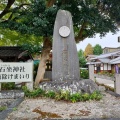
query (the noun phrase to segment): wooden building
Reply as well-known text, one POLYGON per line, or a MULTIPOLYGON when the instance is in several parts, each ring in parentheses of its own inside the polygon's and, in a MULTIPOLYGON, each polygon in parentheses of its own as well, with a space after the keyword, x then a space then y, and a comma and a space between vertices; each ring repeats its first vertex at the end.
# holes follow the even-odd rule
POLYGON ((94 73, 105 72, 111 72, 109 73, 114 72, 115 72, 115 65, 118 65, 120 71, 120 50, 117 51, 104 54, 102 54, 94 58, 91 58, 89 62, 87 62, 87 65, 93 64, 94 66, 94 73))

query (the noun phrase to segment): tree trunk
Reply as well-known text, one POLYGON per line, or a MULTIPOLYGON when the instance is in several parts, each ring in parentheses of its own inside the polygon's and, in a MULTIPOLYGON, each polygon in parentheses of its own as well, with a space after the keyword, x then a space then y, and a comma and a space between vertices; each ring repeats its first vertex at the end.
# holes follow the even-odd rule
POLYGON ((48 37, 44 37, 43 51, 42 52, 40 62, 39 64, 37 73, 35 81, 35 85, 37 88, 39 84, 44 78, 45 71, 46 65, 46 61, 49 60, 50 60, 50 52, 52 45, 52 44, 49 38, 48 37))

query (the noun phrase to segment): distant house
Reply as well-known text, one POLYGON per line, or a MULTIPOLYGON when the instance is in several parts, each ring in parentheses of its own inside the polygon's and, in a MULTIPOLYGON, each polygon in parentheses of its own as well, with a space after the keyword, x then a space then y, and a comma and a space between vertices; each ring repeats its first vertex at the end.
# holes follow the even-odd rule
POLYGON ((94 66, 94 73, 102 72, 105 71, 110 72, 110 73, 115 71, 115 64, 117 64, 120 70, 120 50, 117 51, 104 54, 102 54, 94 58, 91 58, 89 62, 87 62, 88 65, 91 64, 95 65, 94 66))
POLYGON ((0 61, 3 62, 20 62, 20 61, 24 62, 29 60, 33 60, 32 56, 31 55, 28 51, 23 50, 21 47, 15 46, 1 46, 0 49, 0 61))
POLYGON ((104 48, 103 49, 103 54, 112 52, 119 51, 120 49, 120 47, 115 48, 111 47, 106 47, 104 48))
POLYGON ((99 55, 87 55, 86 58, 87 63, 89 61, 93 58, 97 57, 99 55))

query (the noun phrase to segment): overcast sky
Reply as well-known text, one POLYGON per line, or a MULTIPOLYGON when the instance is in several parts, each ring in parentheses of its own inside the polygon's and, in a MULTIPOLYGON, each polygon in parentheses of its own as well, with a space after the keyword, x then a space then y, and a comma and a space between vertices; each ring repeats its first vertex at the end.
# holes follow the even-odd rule
POLYGON ((112 33, 108 33, 106 36, 101 39, 99 36, 99 34, 97 34, 95 38, 87 38, 83 41, 77 44, 77 50, 83 49, 82 50, 84 51, 87 45, 90 43, 92 46, 93 47, 97 44, 101 45, 103 47, 101 48, 108 47, 119 47, 120 45, 120 43, 118 43, 118 36, 120 36, 120 30, 118 33, 113 35, 112 33))

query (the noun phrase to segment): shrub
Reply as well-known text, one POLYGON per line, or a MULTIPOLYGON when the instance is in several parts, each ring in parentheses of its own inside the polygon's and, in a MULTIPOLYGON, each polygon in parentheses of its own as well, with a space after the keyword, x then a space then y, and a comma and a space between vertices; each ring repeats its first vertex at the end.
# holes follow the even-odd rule
POLYGON ((25 96, 31 98, 35 98, 41 96, 39 97, 45 96, 45 91, 39 88, 34 89, 36 90, 30 91, 28 90, 26 86, 23 86, 22 88, 25 93, 25 96))
POLYGON ((55 92, 53 91, 47 91, 45 94, 46 97, 51 98, 55 98, 55 92))
POLYGON ((80 72, 80 77, 84 79, 88 79, 89 78, 89 74, 88 70, 84 69, 81 69, 80 72))
POLYGON ((74 103, 80 101, 82 101, 82 97, 80 93, 77 93, 70 95, 70 101, 74 103))
POLYGON ((59 92, 49 91, 45 91, 39 88, 36 89, 32 91, 29 91, 25 85, 23 88, 23 89, 25 93, 25 96, 30 98, 43 97, 48 97, 53 99, 54 98, 57 100, 61 100, 70 101, 74 103, 77 102, 81 101, 94 100, 98 100, 102 99, 102 94, 100 92, 96 91, 91 94, 85 93, 84 94, 80 93, 70 94, 70 93, 69 91, 65 91, 61 90, 59 92))
POLYGON ((0 112, 1 112, 7 109, 7 107, 5 106, 1 106, 0 108, 0 112))
POLYGON ((110 73, 108 71, 104 71, 102 72, 96 73, 100 75, 105 75, 109 77, 114 77, 114 72, 110 73))
POLYGON ((11 90, 16 88, 15 85, 15 83, 13 82, 9 82, 11 83, 2 83, 1 87, 2 85, 2 90, 11 90))
POLYGON ((58 100, 69 100, 70 98, 70 93, 71 92, 67 91, 60 90, 59 92, 55 93, 55 99, 58 100))

